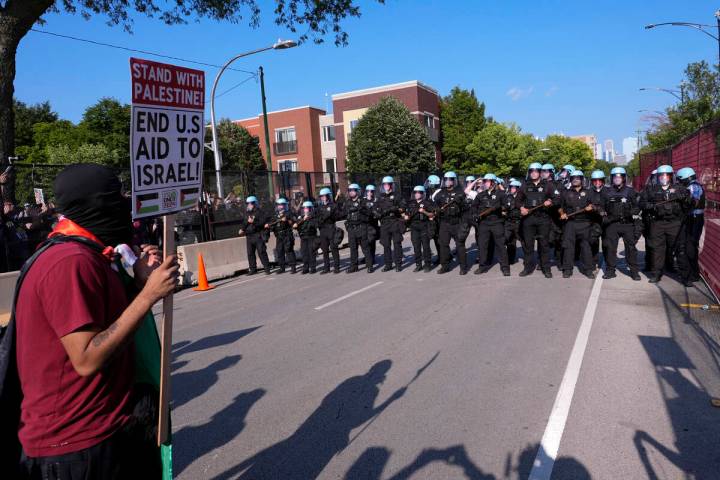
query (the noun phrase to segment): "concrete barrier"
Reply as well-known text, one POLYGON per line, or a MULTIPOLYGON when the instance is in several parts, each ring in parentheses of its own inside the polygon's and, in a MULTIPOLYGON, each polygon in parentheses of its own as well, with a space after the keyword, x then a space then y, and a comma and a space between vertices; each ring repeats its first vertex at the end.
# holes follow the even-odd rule
MULTIPOLYGON (((244 237, 178 246, 177 250, 180 267, 180 285, 188 286, 197 284, 198 253, 202 253, 207 275, 209 281, 229 277, 248 269, 246 242, 244 237)), ((277 262, 274 255, 275 245, 275 237, 272 233, 266 247, 271 262, 277 262)), ((296 237, 295 246, 298 262, 300 259, 300 240, 296 237)), ((337 226, 345 231, 344 222, 338 222, 337 226)), ((347 232, 345 232, 344 239, 342 246, 347 246, 347 232)), ((261 266, 258 259, 258 266, 261 266)))
POLYGON ((0 326, 6 325, 9 320, 16 283, 19 275, 19 271, 13 271, 15 272, 1 273, 0 276, 0 326))

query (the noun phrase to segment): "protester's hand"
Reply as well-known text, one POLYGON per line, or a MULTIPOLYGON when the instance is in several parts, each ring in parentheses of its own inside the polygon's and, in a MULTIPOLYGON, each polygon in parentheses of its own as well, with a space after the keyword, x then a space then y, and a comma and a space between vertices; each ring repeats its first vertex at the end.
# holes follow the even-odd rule
POLYGON ((298 224, 296 223, 294 223, 292 228, 296 229, 298 228, 298 224))
POLYGON ((590 204, 585 207, 585 211, 589 211, 587 212, 593 211, 594 208, 593 205, 590 204))
POLYGON ((238 233, 241 236, 245 234, 243 233, 245 233, 243 229, 240 229, 238 233))
POLYGON ((271 226, 270 225, 266 223, 264 226, 265 229, 267 229, 271 226))
POLYGON ((143 245, 141 249, 137 249, 136 254, 138 258, 133 266, 135 282, 141 288, 147 281, 151 273, 161 265, 161 255, 157 246, 153 245, 143 245))
POLYGON ((566 213, 562 213, 560 216, 561 221, 562 220, 566 220, 568 219, 568 215, 566 213))
POLYGON ((420 208, 419 211, 419 213, 424 213, 425 211, 425 209, 424 208, 420 208))
POLYGON ((552 205, 552 201, 549 199, 548 199, 542 204, 547 207, 548 207, 552 205))
POLYGON ((28 230, 32 229, 32 223, 26 223, 25 226, 26 229, 28 230))
POLYGON ((177 283, 179 265, 175 255, 170 255, 156 268, 151 272, 140 294, 146 296, 151 303, 155 303, 169 294, 172 293, 177 283))
POLYGON ((520 210, 522 216, 526 216, 529 212, 529 210, 527 208, 523 207, 521 207, 520 210))

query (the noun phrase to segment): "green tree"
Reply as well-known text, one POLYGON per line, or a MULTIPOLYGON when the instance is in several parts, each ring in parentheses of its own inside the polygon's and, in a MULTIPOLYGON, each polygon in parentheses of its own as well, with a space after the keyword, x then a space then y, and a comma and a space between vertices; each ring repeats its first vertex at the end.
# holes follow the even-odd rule
POLYGON ((96 103, 86 109, 78 128, 85 144, 102 145, 107 152, 111 152, 111 155, 102 156, 102 163, 112 167, 129 167, 130 163, 129 148, 129 142, 131 115, 131 110, 129 104, 122 104, 118 100, 110 98, 102 98, 96 103))
POLYGON ((479 175, 489 173, 493 173, 500 176, 515 175, 522 175, 526 170, 532 159, 533 154, 538 150, 540 142, 529 134, 523 134, 518 126, 514 124, 507 125, 495 122, 491 122, 476 134, 471 142, 467 147, 467 152, 470 158, 469 168, 462 171, 479 175))
POLYGON ((15 112, 15 143, 16 147, 29 146, 33 144, 34 125, 40 123, 51 123, 58 120, 58 114, 52 110, 49 102, 38 103, 33 105, 28 105, 18 100, 14 100, 13 105, 15 112))
POLYGON ((334 35, 335 45, 347 45, 348 37, 341 24, 348 17, 360 17, 360 9, 355 0, 326 0, 318 1, 296 0, 275 0, 273 7, 263 3, 263 8, 258 0, 73 0, 0 0, 0 167, 4 164, 7 158, 15 153, 14 115, 13 100, 16 69, 16 55, 19 43, 36 23, 42 23, 42 16, 47 13, 57 13, 61 11, 71 14, 78 13, 85 18, 104 15, 109 25, 120 25, 127 31, 131 31, 133 17, 137 15, 156 18, 168 25, 185 24, 190 19, 206 18, 235 23, 246 20, 251 28, 258 27, 262 10, 267 8, 272 10, 275 24, 292 32, 302 31, 298 38, 300 42, 311 40, 316 43, 321 43, 327 34, 334 35))
POLYGON ((444 97, 440 104, 440 113, 442 137, 442 148, 443 166, 448 169, 453 169, 463 171, 469 171, 473 169, 473 160, 466 149, 472 142, 475 136, 484 126, 486 122, 485 113, 485 105, 476 98, 474 90, 466 90, 456 86, 451 90, 450 94, 444 97))
MULTIPOLYGON (((232 122, 228 119, 223 119, 217 124, 219 148, 222 153, 223 170, 262 171, 266 170, 266 164, 261 152, 259 144, 259 138, 253 136, 242 126, 232 122)), ((207 162, 211 162, 213 157, 212 150, 206 150, 205 155, 207 162)), ((209 128, 206 132, 206 143, 211 143, 212 136, 209 128)))
POLYGON ((535 154, 536 159, 542 163, 553 163, 558 170, 564 165, 569 164, 582 171, 587 174, 592 171, 595 165, 594 153, 587 144, 577 139, 573 139, 562 135, 548 135, 539 147, 539 153, 535 154))
POLYGON ((361 117, 351 134, 347 149, 347 169, 351 172, 390 172, 403 173, 432 171, 437 168, 434 147, 425 130, 413 116, 404 104, 392 97, 384 97, 361 117))

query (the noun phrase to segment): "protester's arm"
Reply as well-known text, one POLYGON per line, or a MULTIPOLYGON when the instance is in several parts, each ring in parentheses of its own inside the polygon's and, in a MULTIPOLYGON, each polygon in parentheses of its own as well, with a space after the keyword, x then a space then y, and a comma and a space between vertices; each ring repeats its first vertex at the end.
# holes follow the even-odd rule
POLYGON ((118 319, 102 331, 94 325, 88 325, 61 337, 60 339, 76 372, 81 376, 90 376, 99 372, 116 351, 125 344, 140 324, 146 314, 156 302, 172 292, 176 285, 178 266, 175 256, 168 256, 162 264, 150 274, 144 287, 131 303, 123 312, 118 319))

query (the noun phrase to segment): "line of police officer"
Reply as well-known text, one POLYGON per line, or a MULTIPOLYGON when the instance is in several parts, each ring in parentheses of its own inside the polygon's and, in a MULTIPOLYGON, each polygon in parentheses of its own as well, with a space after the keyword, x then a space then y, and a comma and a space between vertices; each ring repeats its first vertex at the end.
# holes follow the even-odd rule
POLYGON ((305 200, 299 213, 293 215, 285 198, 277 199, 273 215, 263 215, 254 196, 247 197, 247 213, 242 217, 240 234, 245 233, 251 274, 256 272, 256 252, 268 274, 270 270, 265 244, 271 231, 276 235, 278 273, 284 273, 288 264, 293 274, 297 272, 293 230, 297 231, 301 241, 303 273, 315 273, 318 247, 323 253, 323 273, 339 273, 339 245, 342 241, 342 232, 334 223, 344 218, 350 252, 349 274, 359 270, 359 249, 363 253, 365 270, 374 271, 376 241, 380 240, 384 253, 383 271, 401 270, 403 233, 409 229, 414 252, 415 270, 429 272, 433 267, 430 244, 432 238, 439 254, 439 274, 449 273, 452 258, 450 244, 454 241, 460 275, 469 272, 465 242, 473 228, 477 247, 477 274, 488 272, 496 256, 503 275, 510 276, 510 265, 516 261, 518 240, 524 250, 522 277, 532 274, 539 266, 545 277, 551 278, 550 251, 554 248, 556 264, 565 278, 572 276, 576 261, 580 260, 580 273, 594 279, 601 244, 606 264, 603 279, 616 277, 618 243, 623 240, 630 278, 640 280, 636 244, 644 231, 647 241, 646 263, 651 283, 660 281, 667 263, 676 253, 683 282, 690 284, 700 278, 697 262, 699 241, 703 226, 704 192, 691 168, 680 169, 676 179, 671 166, 660 166, 641 193, 629 186, 625 169, 618 166, 611 171, 611 182, 606 185, 604 172, 595 170, 587 183, 583 172, 567 164, 557 175, 552 164, 531 163, 524 182, 512 178, 506 186, 502 179, 490 173, 480 178, 466 177, 464 190, 454 172, 446 172, 442 179, 432 174, 423 185, 414 186, 411 199, 401 199, 392 176, 383 177, 379 196, 371 184, 363 189, 357 184, 350 184, 345 195, 334 196, 328 187, 320 191, 318 204, 305 200))

